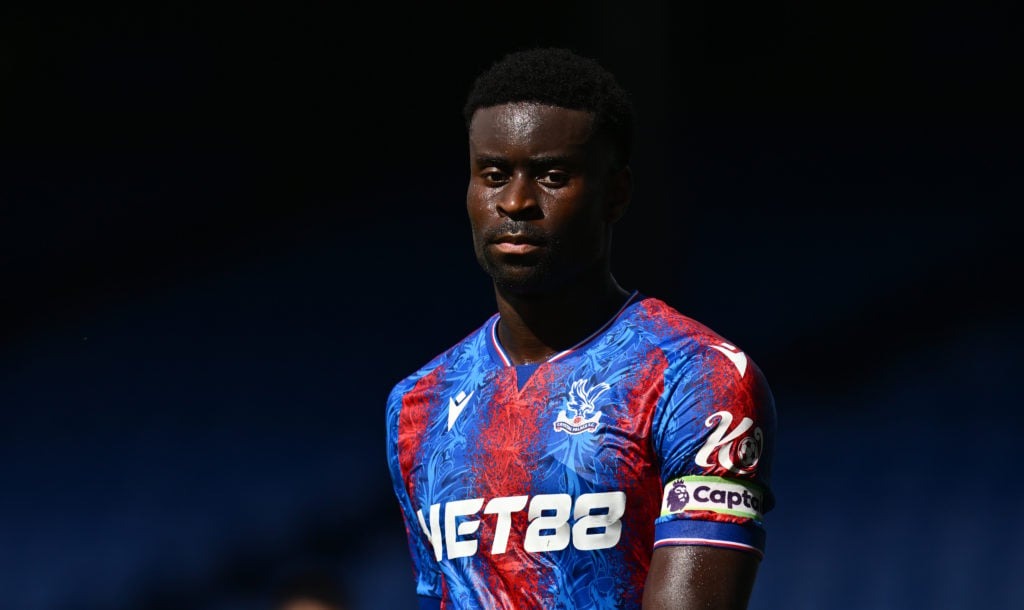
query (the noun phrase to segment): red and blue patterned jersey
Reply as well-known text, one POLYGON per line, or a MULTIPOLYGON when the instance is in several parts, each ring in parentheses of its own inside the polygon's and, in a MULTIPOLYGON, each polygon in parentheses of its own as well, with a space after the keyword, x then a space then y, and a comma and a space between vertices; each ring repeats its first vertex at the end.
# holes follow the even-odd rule
POLYGON ((418 596, 446 608, 639 608, 652 552, 661 545, 709 545, 762 554, 765 541, 762 516, 773 507, 769 478, 776 420, 773 396, 760 370, 747 355, 707 327, 683 315, 660 300, 634 293, 620 311, 590 338, 538 365, 513 366, 497 339, 498 315, 393 388, 387 403, 387 458, 406 527, 418 596))

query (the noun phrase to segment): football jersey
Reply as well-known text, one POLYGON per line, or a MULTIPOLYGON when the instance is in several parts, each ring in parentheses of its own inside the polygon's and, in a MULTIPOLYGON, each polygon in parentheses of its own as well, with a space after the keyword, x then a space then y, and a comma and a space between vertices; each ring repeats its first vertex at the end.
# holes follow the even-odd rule
POLYGON ((498 315, 391 389, 386 410, 387 460, 404 520, 418 596, 446 608, 639 608, 653 549, 665 545, 711 545, 762 555, 766 543, 762 517, 774 504, 769 482, 776 419, 773 397, 761 371, 745 353, 705 326, 679 313, 661 300, 633 293, 617 314, 587 339, 539 364, 514 366, 497 339, 498 315))

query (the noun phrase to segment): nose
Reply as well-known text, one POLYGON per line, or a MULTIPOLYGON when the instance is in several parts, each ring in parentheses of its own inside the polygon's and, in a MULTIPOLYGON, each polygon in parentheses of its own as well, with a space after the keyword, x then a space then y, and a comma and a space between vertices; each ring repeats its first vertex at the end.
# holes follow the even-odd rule
POLYGON ((497 203, 498 214, 512 218, 527 219, 540 218, 541 210, 538 203, 537 186, 530 176, 518 172, 512 176, 509 182, 502 191, 497 203))

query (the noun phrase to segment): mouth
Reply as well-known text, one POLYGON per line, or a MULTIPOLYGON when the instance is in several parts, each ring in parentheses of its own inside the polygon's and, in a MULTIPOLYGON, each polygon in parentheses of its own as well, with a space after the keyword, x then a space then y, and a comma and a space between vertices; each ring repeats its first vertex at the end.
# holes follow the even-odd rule
POLYGON ((517 233, 515 234, 501 234, 491 240, 492 246, 500 252, 507 254, 525 254, 533 251, 541 247, 541 242, 524 234, 517 233))

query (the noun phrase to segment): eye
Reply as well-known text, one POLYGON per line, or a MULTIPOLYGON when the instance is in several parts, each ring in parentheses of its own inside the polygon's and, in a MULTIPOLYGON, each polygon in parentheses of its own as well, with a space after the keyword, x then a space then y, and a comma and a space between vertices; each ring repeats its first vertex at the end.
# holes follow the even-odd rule
POLYGON ((499 185, 507 182, 507 175, 499 169, 493 168, 488 168, 480 172, 480 176, 485 183, 495 185, 499 185))
POLYGON ((543 185, 554 188, 558 188, 566 185, 570 180, 570 175, 568 172, 557 170, 549 170, 540 176, 539 180, 543 185))

